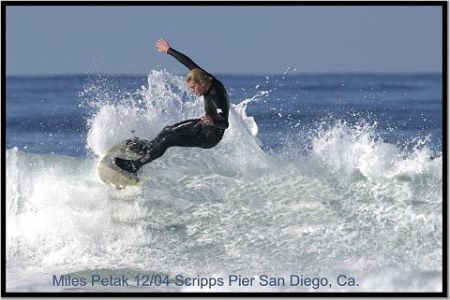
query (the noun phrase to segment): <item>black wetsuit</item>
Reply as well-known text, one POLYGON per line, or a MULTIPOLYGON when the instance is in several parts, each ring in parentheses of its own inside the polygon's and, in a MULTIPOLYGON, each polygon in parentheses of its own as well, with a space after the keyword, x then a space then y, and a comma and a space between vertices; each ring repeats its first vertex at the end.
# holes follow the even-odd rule
MULTIPOLYGON (((151 141, 135 138, 125 141, 132 151, 142 155, 141 159, 133 160, 126 160, 119 158, 115 158, 115 163, 121 168, 132 173, 136 173, 139 168, 163 155, 168 148, 173 146, 211 148, 218 144, 222 138, 225 130, 229 126, 228 121, 229 105, 227 93, 222 83, 213 76, 205 71, 212 79, 210 87, 207 92, 203 94, 204 98, 204 103, 205 115, 210 117, 213 121, 213 125, 207 125, 203 123, 198 119, 186 120, 164 128, 155 139, 151 141)), ((198 65, 185 55, 171 48, 170 47, 167 53, 173 56, 190 70, 197 68, 201 69, 198 65)))

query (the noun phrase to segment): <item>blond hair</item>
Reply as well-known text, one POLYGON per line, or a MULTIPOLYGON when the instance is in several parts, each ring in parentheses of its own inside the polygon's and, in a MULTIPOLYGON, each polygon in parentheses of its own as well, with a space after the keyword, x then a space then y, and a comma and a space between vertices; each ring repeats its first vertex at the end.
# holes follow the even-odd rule
POLYGON ((194 68, 187 74, 186 78, 186 82, 194 81, 194 82, 198 84, 201 81, 211 82, 212 78, 210 75, 203 70, 198 68, 194 68))

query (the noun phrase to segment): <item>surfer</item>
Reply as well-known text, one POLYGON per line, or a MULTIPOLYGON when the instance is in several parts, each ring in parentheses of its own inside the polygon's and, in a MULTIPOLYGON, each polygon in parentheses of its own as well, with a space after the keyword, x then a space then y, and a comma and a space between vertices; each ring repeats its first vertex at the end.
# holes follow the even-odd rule
POLYGON ((158 134, 156 138, 150 141, 138 138, 129 139, 126 142, 130 150, 143 156, 136 160, 125 160, 118 157, 114 159, 115 164, 120 168, 130 173, 135 174, 144 165, 162 156, 167 149, 174 146, 185 147, 190 147, 211 148, 217 145, 223 137, 224 131, 229 127, 228 118, 229 108, 228 95, 222 83, 216 78, 204 70, 200 67, 188 57, 172 48, 166 40, 160 38, 155 45, 158 51, 171 55, 190 70, 186 77, 186 81, 191 91, 197 96, 203 96, 204 102, 205 115, 197 119, 186 120, 166 127, 158 134))

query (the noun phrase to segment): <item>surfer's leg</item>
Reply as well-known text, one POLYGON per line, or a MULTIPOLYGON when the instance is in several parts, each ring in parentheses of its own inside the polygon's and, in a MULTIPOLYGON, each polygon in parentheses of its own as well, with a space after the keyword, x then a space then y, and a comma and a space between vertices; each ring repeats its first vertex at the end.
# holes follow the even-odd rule
POLYGON ((158 134, 156 138, 150 141, 137 138, 127 140, 126 142, 130 150, 138 154, 142 155, 142 158, 135 160, 128 160, 120 158, 115 158, 116 165, 125 170, 131 173, 135 173, 144 165, 162 156, 169 147, 176 145, 176 141, 182 137, 186 137, 182 140, 190 140, 191 144, 197 135, 196 131, 200 131, 201 127, 194 127, 199 123, 199 119, 190 119, 192 120, 187 120, 168 126, 164 127, 162 131, 158 134))
POLYGON ((186 130, 186 124, 191 124, 189 123, 194 122, 198 123, 199 119, 190 119, 177 123, 173 125, 167 126, 162 130, 154 140, 147 140, 136 137, 126 140, 125 143, 130 151, 132 151, 144 157, 148 152, 150 152, 153 147, 155 147, 155 142, 163 138, 166 134, 171 132, 175 130, 182 131, 184 127, 186 130))
POLYGON ((121 168, 131 173, 135 173, 144 165, 162 156, 169 147, 179 146, 180 147, 190 147, 211 148, 219 143, 223 135, 224 131, 211 126, 205 125, 200 122, 200 119, 195 119, 191 120, 187 120, 164 128, 153 141, 147 141, 143 145, 142 153, 146 152, 140 159, 134 160, 126 160, 119 158, 115 158, 115 163, 121 168))
POLYGON ((162 156, 169 147, 185 145, 188 146, 194 146, 199 144, 199 139, 201 135, 201 124, 199 124, 199 119, 194 119, 181 122, 164 128, 153 141, 153 145, 146 154, 146 155, 138 160, 141 165, 146 164, 162 156))

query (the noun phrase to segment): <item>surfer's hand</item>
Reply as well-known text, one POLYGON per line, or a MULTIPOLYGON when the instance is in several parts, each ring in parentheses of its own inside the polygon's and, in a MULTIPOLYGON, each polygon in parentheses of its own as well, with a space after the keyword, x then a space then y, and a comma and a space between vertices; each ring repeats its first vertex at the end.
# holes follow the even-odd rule
POLYGON ((169 43, 165 40, 163 39, 159 39, 156 43, 155 45, 158 51, 161 52, 167 53, 170 47, 169 43))
POLYGON ((206 125, 213 125, 213 121, 211 117, 209 116, 205 116, 207 115, 203 116, 200 119, 201 122, 206 125))

